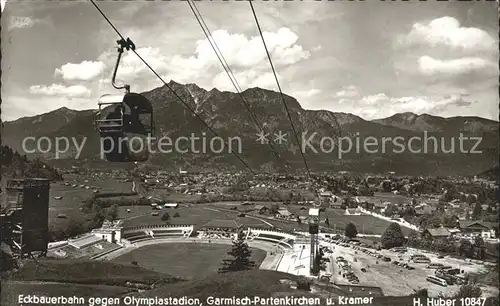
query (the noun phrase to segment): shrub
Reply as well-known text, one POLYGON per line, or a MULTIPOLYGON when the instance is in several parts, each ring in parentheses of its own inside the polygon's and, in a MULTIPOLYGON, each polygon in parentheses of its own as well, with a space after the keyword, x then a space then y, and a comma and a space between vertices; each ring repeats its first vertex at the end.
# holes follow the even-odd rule
POLYGON ((297 282, 297 289, 306 291, 310 291, 311 289, 311 281, 304 277, 301 277, 297 282))

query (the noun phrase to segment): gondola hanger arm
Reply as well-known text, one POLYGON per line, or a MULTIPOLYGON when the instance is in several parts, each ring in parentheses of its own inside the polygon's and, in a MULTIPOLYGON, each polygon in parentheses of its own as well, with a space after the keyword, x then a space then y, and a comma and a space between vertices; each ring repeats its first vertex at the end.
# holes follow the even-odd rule
POLYGON ((126 85, 117 85, 115 82, 117 72, 121 57, 124 50, 130 51, 129 50, 135 51, 135 44, 128 37, 127 40, 123 39, 124 38, 121 39, 117 41, 118 45, 117 50, 118 52, 118 56, 114 70, 112 78, 112 84, 115 89, 125 89, 127 94, 128 93, 130 92, 130 85, 124 84, 126 85))

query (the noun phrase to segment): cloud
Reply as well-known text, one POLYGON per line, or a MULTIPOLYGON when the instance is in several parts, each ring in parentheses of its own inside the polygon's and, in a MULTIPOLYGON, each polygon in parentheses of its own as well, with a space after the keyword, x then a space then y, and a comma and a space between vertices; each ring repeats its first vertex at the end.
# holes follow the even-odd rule
POLYGON ((483 70, 486 68, 491 68, 496 69, 496 65, 494 63, 487 60, 475 57, 467 57, 458 59, 448 60, 440 60, 427 56, 423 56, 418 59, 418 64, 420 72, 426 75, 430 75, 439 74, 439 73, 452 75, 469 73, 474 71, 483 70))
MULTIPOLYGON (((242 91, 246 89, 255 87, 264 88, 268 88, 277 89, 277 84, 273 73, 271 72, 262 73, 256 70, 249 70, 244 72, 234 73, 234 75, 242 91)), ((224 91, 235 91, 234 87, 229 78, 225 72, 219 72, 215 77, 212 82, 213 87, 217 88, 224 91)), ((278 79, 281 84, 281 78, 278 73, 278 79)))
POLYGON ((351 85, 346 88, 346 89, 340 91, 335 94, 335 97, 342 98, 351 98, 359 95, 359 93, 357 87, 353 85, 351 85))
POLYGON ((462 107, 470 107, 474 102, 467 101, 463 99, 462 95, 434 96, 413 96, 391 97, 384 93, 369 95, 365 96, 358 100, 341 99, 343 104, 357 110, 355 112, 365 119, 370 120, 378 118, 382 118, 391 116, 397 113, 407 112, 411 112, 419 114, 428 113, 437 115, 445 112, 452 108, 456 109, 462 107))
POLYGON ((34 26, 43 24, 48 25, 52 24, 51 18, 49 17, 43 19, 39 19, 28 16, 13 16, 9 18, 8 26, 8 30, 19 29, 26 29, 34 27, 34 26))
POLYGON ((316 96, 322 92, 321 90, 316 88, 311 88, 313 89, 301 91, 297 91, 291 92, 291 95, 299 100, 299 103, 301 99, 305 99, 316 96))
MULTIPOLYGON (((208 40, 204 39, 198 41, 191 55, 169 54, 155 47, 137 48, 137 53, 159 74, 167 80, 172 79, 181 82, 192 83, 194 82, 203 87, 216 87, 223 90, 235 90, 224 71, 208 40)), ((211 33, 213 37, 241 87, 267 87, 276 86, 260 36, 248 37, 243 34, 236 33, 232 34, 225 30, 218 30, 211 33)), ((281 28, 275 32, 264 32, 264 36, 274 64, 276 69, 293 64, 308 58, 310 53, 297 44, 298 36, 287 28, 281 28)), ((143 79, 147 77, 154 78, 154 76, 140 59, 130 51, 123 58, 119 68, 117 78, 129 81, 143 79)), ((116 52, 109 51, 102 54, 98 59, 112 67, 116 57, 116 52)))
POLYGON ((53 84, 48 86, 46 85, 34 85, 29 88, 29 92, 32 94, 37 94, 49 96, 64 96, 68 98, 83 98, 91 96, 91 91, 84 86, 80 85, 67 86, 59 84, 53 84))
POLYGON ((10 18, 9 27, 7 28, 12 29, 18 28, 21 29, 30 28, 41 22, 41 20, 26 16, 13 16, 10 18))
POLYGON ((56 77, 61 76, 65 80, 76 80, 87 81, 92 80, 99 76, 102 72, 103 73, 106 67, 104 63, 99 61, 84 61, 78 64, 68 63, 55 70, 54 74, 56 77))
POLYGON ((435 19, 427 23, 415 23, 410 31, 403 41, 407 43, 405 44, 414 45, 445 46, 455 49, 470 50, 496 50, 496 40, 489 34, 485 31, 478 28, 466 27, 461 27, 459 22, 457 19, 450 17, 443 17, 441 18, 435 19))
POLYGON ((55 110, 62 107, 66 107, 77 110, 92 109, 96 109, 96 102, 93 100, 85 98, 81 98, 67 99, 66 97, 50 96, 44 96, 28 97, 16 95, 11 95, 2 97, 3 100, 1 117, 2 121, 9 121, 18 119, 21 117, 32 116, 41 114, 55 110))

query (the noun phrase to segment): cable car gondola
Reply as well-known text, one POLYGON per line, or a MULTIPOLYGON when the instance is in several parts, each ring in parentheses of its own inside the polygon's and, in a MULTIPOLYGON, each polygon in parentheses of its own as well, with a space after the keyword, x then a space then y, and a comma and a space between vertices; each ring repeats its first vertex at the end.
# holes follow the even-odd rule
POLYGON ((125 89, 125 94, 115 95, 106 94, 101 97, 98 102, 99 110, 96 117, 95 124, 100 135, 101 141, 101 150, 106 159, 111 162, 125 162, 144 161, 148 159, 149 155, 147 141, 149 140, 148 136, 152 135, 154 131, 153 108, 151 102, 145 97, 137 93, 131 93, 129 85, 119 86, 115 84, 115 79, 121 56, 124 50, 135 50, 135 45, 128 39, 126 40, 122 39, 118 41, 118 57, 112 78, 112 84, 115 89, 125 89))

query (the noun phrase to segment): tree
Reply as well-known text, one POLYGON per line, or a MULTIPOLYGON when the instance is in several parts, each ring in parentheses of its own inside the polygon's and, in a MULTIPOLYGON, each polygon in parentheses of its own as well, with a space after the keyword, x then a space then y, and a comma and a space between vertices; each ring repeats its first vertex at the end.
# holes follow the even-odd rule
POLYGON ((304 277, 302 277, 298 280, 297 281, 297 289, 299 290, 310 291, 311 289, 311 281, 308 279, 304 277))
POLYGON ((396 206, 392 204, 389 204, 384 211, 384 215, 388 217, 391 217, 398 212, 398 210, 396 206))
POLYGON ((279 205, 277 204, 273 204, 270 208, 270 212, 273 216, 274 215, 278 212, 279 208, 279 205))
POLYGON ((436 228, 440 227, 441 223, 441 221, 438 215, 436 214, 429 214, 427 213, 419 217, 418 222, 421 228, 427 229, 428 228, 436 228))
POLYGON ((69 237, 73 237, 81 234, 84 233, 85 230, 82 223, 76 220, 70 220, 67 227, 65 231, 65 236, 69 238, 69 237))
POLYGON ((383 248, 388 249, 395 247, 399 247, 404 245, 405 241, 405 238, 402 232, 400 225, 397 223, 391 223, 387 228, 383 234, 381 238, 381 243, 383 248))
POLYGON ((408 235, 407 245, 411 247, 416 247, 420 246, 420 238, 417 232, 413 231, 408 235))
POLYGON ((481 204, 478 202, 477 202, 474 207, 472 214, 472 219, 474 220, 478 220, 480 218, 482 210, 481 204))
POLYGON ((444 227, 451 228, 456 228, 458 225, 459 218, 455 215, 443 215, 442 220, 442 224, 444 227))
POLYGON ((176 218, 180 217, 180 214, 177 212, 176 212, 173 217, 176 218))
POLYGON ((456 298, 468 298, 481 297, 482 293, 482 291, 480 287, 474 284, 465 284, 460 287, 459 292, 453 297, 456 298))
POLYGON ((168 212, 164 212, 161 217, 161 220, 165 222, 170 220, 170 214, 169 216, 168 212))
POLYGON ((356 237, 358 233, 356 226, 351 222, 349 222, 345 227, 345 236, 351 239, 356 237))
POLYGON ((314 275, 318 275, 320 271, 320 267, 322 258, 322 256, 319 252, 314 259, 313 264, 313 266, 311 270, 311 274, 314 275))
POLYGON ((450 252, 450 250, 453 250, 453 245, 451 241, 447 238, 439 238, 434 241, 433 240, 432 246, 436 251, 445 252, 450 252))
POLYGON ((473 257, 473 253, 474 253, 472 244, 469 240, 465 239, 464 239, 460 242, 459 249, 459 254, 460 256, 473 257))
POLYGON ((245 235, 239 232, 237 241, 233 241, 232 250, 227 253, 229 255, 233 258, 223 260, 222 267, 218 271, 219 273, 223 273, 248 270, 255 268, 255 262, 251 261, 252 253, 247 244, 245 240, 245 235))
POLYGON ((106 214, 106 219, 110 221, 113 221, 117 219, 118 217, 118 206, 117 204, 113 204, 107 211, 106 214))
POLYGON ((484 244, 484 239, 479 235, 477 235, 474 239, 474 246, 479 247, 483 247, 485 243, 484 244))

